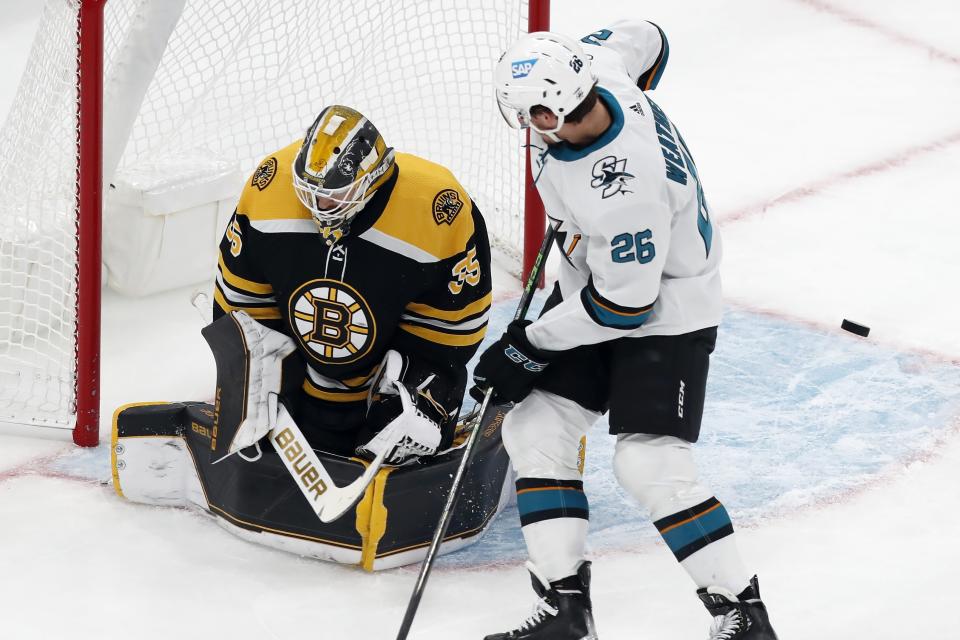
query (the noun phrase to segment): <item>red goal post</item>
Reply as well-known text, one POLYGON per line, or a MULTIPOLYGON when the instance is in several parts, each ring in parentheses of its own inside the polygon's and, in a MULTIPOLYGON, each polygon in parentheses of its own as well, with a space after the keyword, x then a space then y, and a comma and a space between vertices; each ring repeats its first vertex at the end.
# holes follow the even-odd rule
POLYGON ((78 14, 78 85, 77 118, 78 122, 77 141, 78 222, 77 265, 75 389, 76 423, 72 432, 73 441, 79 446, 90 447, 99 444, 100 389, 101 304, 103 151, 103 13, 105 0, 86 0, 81 3, 78 14))
POLYGON ((5 153, 0 159, 0 422, 70 433, 79 446, 95 446, 99 439, 101 387, 100 325, 103 242, 117 231, 103 221, 103 209, 122 180, 184 170, 193 162, 234 161, 239 172, 249 174, 260 157, 296 138, 325 102, 345 102, 367 112, 394 147, 428 157, 451 168, 477 201, 487 220, 495 250, 525 279, 545 230, 543 209, 530 178, 522 137, 503 125, 493 100, 491 75, 497 57, 522 31, 549 29, 549 0, 433 0, 391 3, 357 0, 346 15, 340 3, 306 0, 265 3, 259 0, 48 0, 24 76, 0 137, 5 153))
MULTIPOLYGON (((524 220, 522 268, 521 282, 526 282, 532 270, 546 230, 546 217, 543 203, 535 187, 529 154, 525 154, 524 211, 524 220)), ((539 31, 548 31, 550 27, 550 0, 531 0, 529 5, 528 26, 528 33, 539 31)), ((544 276, 540 275, 538 286, 542 288, 544 284, 544 276)), ((526 136, 529 145, 529 131, 526 136)))

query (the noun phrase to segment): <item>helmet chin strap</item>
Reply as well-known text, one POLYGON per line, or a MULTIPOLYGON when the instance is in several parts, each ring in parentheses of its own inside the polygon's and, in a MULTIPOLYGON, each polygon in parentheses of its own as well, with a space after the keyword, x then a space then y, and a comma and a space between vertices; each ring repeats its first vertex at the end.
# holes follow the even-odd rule
POLYGON ((563 141, 555 135, 555 132, 539 132, 550 141, 554 143, 559 143, 563 141))
POLYGON ((564 119, 557 115, 558 121, 556 127, 550 130, 541 130, 533 124, 532 119, 530 120, 529 125, 532 129, 552 143, 557 143, 564 142, 556 134, 564 124, 564 119))

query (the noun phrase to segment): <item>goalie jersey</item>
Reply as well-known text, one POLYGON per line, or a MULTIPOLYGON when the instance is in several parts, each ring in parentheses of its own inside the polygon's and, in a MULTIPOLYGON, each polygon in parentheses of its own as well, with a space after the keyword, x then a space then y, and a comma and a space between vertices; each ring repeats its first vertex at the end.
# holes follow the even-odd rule
POLYGON ((405 382, 416 385, 433 375, 427 391, 452 419, 460 407, 466 380, 465 365, 484 337, 491 298, 490 259, 485 224, 474 202, 446 168, 412 155, 398 153, 389 177, 351 222, 349 234, 330 247, 307 209, 299 202, 293 187, 291 167, 301 144, 300 140, 264 159, 247 184, 221 242, 214 296, 214 319, 232 310, 242 310, 260 322, 293 338, 307 366, 298 411, 291 410, 301 427, 338 431, 355 430, 363 417, 369 388, 387 349, 395 349, 406 357, 405 382))
POLYGON ((560 222, 558 244, 562 252, 559 282, 563 301, 527 328, 527 335, 535 346, 552 351, 624 337, 683 334, 719 324, 722 309, 719 267, 722 251, 719 235, 714 227, 693 158, 679 131, 645 91, 656 88, 668 59, 669 46, 660 28, 648 22, 619 21, 580 40, 598 79, 597 89, 612 118, 612 125, 593 143, 579 148, 565 142, 550 144, 532 131, 531 159, 537 186, 549 217, 560 222))

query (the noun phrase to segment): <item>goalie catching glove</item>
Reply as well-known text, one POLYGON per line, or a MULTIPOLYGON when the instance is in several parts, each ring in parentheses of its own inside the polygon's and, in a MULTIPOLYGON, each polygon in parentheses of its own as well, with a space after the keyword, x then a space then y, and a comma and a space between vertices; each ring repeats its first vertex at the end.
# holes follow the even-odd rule
POLYGON ((509 402, 518 402, 527 397, 534 387, 536 380, 549 364, 556 352, 544 351, 532 345, 526 335, 526 327, 532 322, 528 320, 515 320, 508 327, 502 336, 481 355, 473 375, 475 385, 470 391, 472 397, 480 403, 488 388, 493 387, 495 396, 491 399, 496 403, 509 402))
POLYGON ((357 448, 358 455, 372 458, 384 451, 388 451, 385 462, 398 465, 415 461, 419 457, 436 454, 442 438, 441 425, 447 421, 448 417, 442 406, 432 398, 428 388, 435 376, 430 375, 416 387, 403 382, 404 359, 398 351, 390 350, 386 355, 368 396, 367 428, 379 431, 365 444, 357 448))

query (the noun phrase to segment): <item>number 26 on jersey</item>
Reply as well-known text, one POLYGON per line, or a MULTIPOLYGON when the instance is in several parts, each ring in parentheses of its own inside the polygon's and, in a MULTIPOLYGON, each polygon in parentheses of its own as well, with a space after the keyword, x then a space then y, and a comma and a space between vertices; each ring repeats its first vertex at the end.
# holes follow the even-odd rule
POLYGON ((654 259, 656 254, 655 247, 651 241, 652 232, 648 229, 635 233, 621 233, 614 237, 611 242, 612 251, 611 258, 614 263, 629 263, 635 261, 645 265, 654 259))

